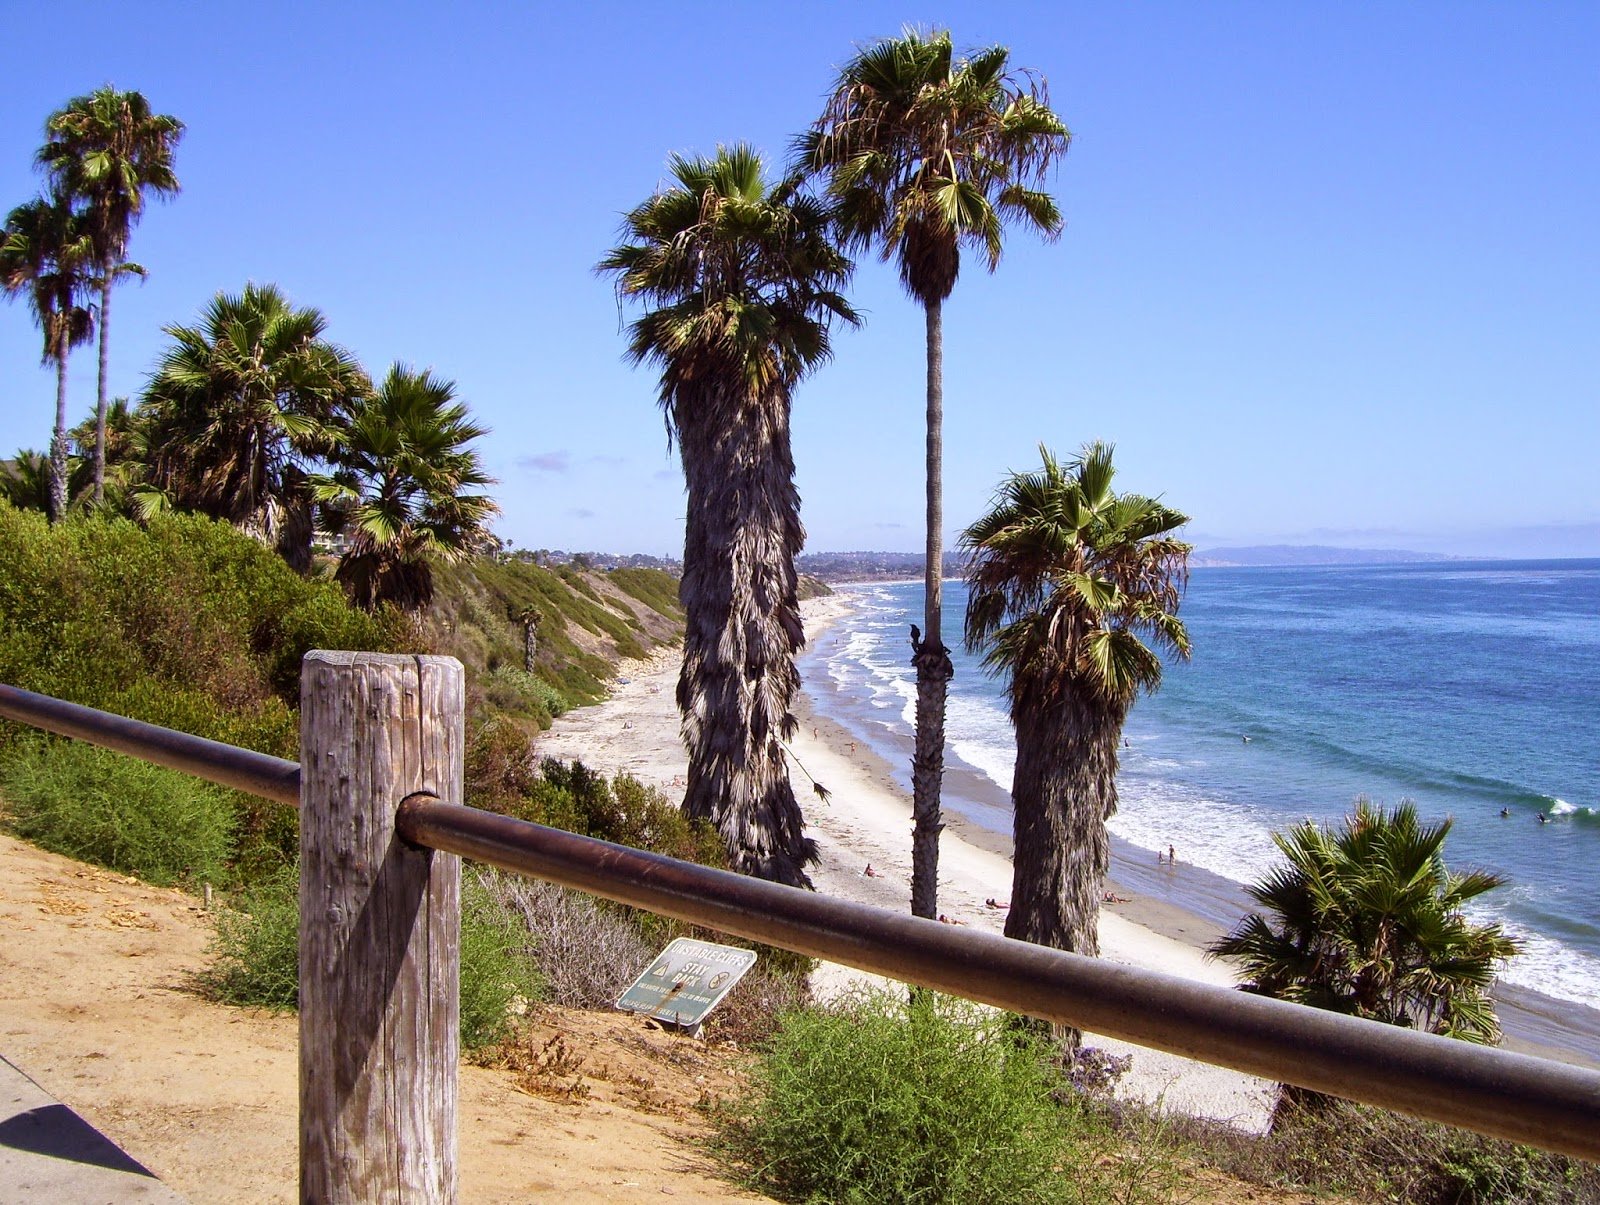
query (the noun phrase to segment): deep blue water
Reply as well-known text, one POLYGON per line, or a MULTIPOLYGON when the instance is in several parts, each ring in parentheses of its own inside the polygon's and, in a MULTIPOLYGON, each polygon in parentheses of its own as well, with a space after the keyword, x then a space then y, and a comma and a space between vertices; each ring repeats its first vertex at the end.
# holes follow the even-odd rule
MULTIPOLYGON (((1411 798, 1427 817, 1455 817, 1445 856, 1452 867, 1483 866, 1508 875, 1511 884, 1485 900, 1481 913, 1505 921, 1528 945, 1504 977, 1548 994, 1600 1007, 1600 748, 1600 560, 1540 562, 1456 562, 1374 567, 1195 570, 1182 609, 1195 647, 1192 662, 1169 665, 1161 691, 1136 703, 1126 731, 1113 833, 1149 851, 1175 845, 1182 860, 1240 883, 1257 877, 1277 856, 1268 834, 1306 817, 1335 822, 1361 794, 1385 804, 1411 798)), ((870 739, 904 738, 911 728, 913 685, 906 644, 908 623, 921 621, 921 583, 844 587, 856 605, 852 615, 823 636, 802 663, 808 677, 824 673, 852 703, 839 715, 870 739)), ((948 719, 950 754, 1009 789, 1014 746, 1000 683, 958 649, 948 719)), ((988 827, 1009 831, 1009 816, 977 802, 951 798, 949 805, 988 827)), ((966 596, 960 583, 946 584, 946 640, 955 644, 966 596)))

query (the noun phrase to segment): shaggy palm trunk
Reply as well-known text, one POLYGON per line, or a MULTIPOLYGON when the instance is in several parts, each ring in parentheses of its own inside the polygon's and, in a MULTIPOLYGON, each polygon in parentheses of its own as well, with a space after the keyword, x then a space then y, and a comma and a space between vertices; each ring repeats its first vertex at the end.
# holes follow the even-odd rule
POLYGON ((102 273, 99 324, 97 401, 93 473, 93 504, 98 508, 103 501, 105 473, 108 382, 108 338, 109 300, 111 292, 112 261, 108 258, 102 262, 102 273))
POLYGON ((788 396, 779 389, 757 399, 711 382, 691 398, 681 389, 673 413, 687 485, 686 533, 681 598, 686 614, 684 656, 677 694, 689 764, 683 809, 689 817, 708 820, 720 833, 735 871, 790 885, 811 887, 804 868, 817 860, 815 843, 804 836, 802 814, 790 783, 783 745, 797 727, 790 705, 799 680, 793 659, 803 643, 794 561, 803 542, 790 442, 788 396))
POLYGON ((538 620, 530 617, 523 620, 524 632, 524 671, 530 674, 534 672, 537 647, 536 631, 538 620))
POLYGON ((1014 685, 1012 715, 1016 730, 1017 754, 1012 794, 1014 811, 1014 883, 1005 936, 1090 956, 1098 955, 1098 912, 1110 853, 1106 822, 1116 809, 1117 749, 1127 708, 1072 688, 1046 693, 1042 683, 1019 682, 1014 685))
POLYGON ((941 801, 947 685, 954 671, 942 637, 942 301, 932 298, 925 305, 927 354, 925 632, 920 640, 913 631, 913 664, 916 670, 917 692, 913 764, 912 915, 931 919, 937 915, 939 836, 942 830, 941 801))
POLYGON ((61 521, 66 514, 68 503, 67 375, 69 343, 64 331, 57 338, 55 357, 57 365, 57 390, 55 423, 50 446, 50 507, 49 520, 53 523, 61 521))

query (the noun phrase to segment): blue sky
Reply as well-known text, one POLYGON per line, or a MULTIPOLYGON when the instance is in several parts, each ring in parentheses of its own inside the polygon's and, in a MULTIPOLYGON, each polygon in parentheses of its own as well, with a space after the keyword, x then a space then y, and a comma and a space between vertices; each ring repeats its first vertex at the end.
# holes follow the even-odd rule
MULTIPOLYGON (((978 516, 1005 470, 1030 467, 1039 441, 1067 453, 1092 437, 1116 442, 1122 487, 1160 494, 1190 515, 1196 543, 1321 543, 1487 555, 1600 555, 1600 155, 1600 7, 1585 4, 1157 5, 660 4, 622 6, 13 4, 7 10, 8 65, 0 77, 0 206, 23 202, 39 187, 29 165, 45 116, 71 96, 112 81, 189 124, 177 161, 184 194, 149 211, 130 248, 151 278, 118 291, 112 329, 112 391, 136 395, 164 347, 163 324, 192 321, 214 293, 268 280, 328 315, 331 334, 378 374, 394 359, 438 370, 494 430, 482 447, 505 511, 496 530, 523 547, 679 552, 684 498, 648 372, 624 365, 615 295, 591 268, 616 238, 620 214, 658 186, 668 154, 746 139, 779 158, 853 48, 914 23, 950 26, 959 44, 1008 44, 1015 63, 1042 71, 1075 142, 1051 183, 1068 221, 1055 245, 1015 233, 994 277, 969 260, 946 312, 946 510, 952 532, 978 516)), ((795 453, 810 550, 921 548, 923 321, 886 266, 866 260, 852 290, 868 321, 795 396, 795 453)), ((55 393, 24 304, 0 307, 0 449, 46 445, 55 393)), ((72 360, 73 414, 93 406, 94 356, 72 360)))

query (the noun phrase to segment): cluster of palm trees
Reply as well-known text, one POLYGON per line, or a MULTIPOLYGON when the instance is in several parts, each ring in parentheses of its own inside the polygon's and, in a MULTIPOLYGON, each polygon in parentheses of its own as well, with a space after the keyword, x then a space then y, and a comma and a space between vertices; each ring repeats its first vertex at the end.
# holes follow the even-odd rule
MULTIPOLYGON (((684 809, 718 827, 737 869, 794 885, 809 885, 805 867, 816 858, 785 768, 785 743, 794 730, 795 655, 802 643, 793 562, 803 540, 789 438, 793 389, 830 354, 830 327, 860 320, 843 293, 858 250, 895 262, 904 288, 925 311, 927 331, 927 532, 925 629, 910 630, 918 690, 915 755, 912 912, 935 917, 945 698, 952 665, 942 638, 942 305, 957 283, 964 249, 995 269, 1008 223, 1054 238, 1063 219, 1040 181, 1070 140, 1040 77, 1012 70, 1003 46, 959 56, 945 31, 906 33, 862 49, 838 74, 819 119, 796 140, 786 175, 768 183, 760 156, 745 145, 721 148, 715 157, 671 160, 673 182, 625 215, 624 240, 601 261, 623 299, 643 309, 630 326, 629 357, 660 368, 660 401, 683 462, 688 495, 682 596, 689 623, 678 696, 690 764, 684 809)), ((1169 535, 1185 518, 1155 502, 1112 493, 1109 449, 1094 447, 1068 471, 1047 457, 1043 477, 1014 479, 994 513, 967 532, 975 583, 968 641, 997 641, 992 663, 1011 672, 1019 745, 1013 935, 1092 952, 1120 726, 1135 693, 1159 680, 1160 660, 1137 640, 1141 631, 1183 654, 1189 645, 1175 615, 1188 547, 1169 535)))
MULTIPOLYGON (((942 310, 968 249, 994 270, 1010 223, 1054 238, 1063 220, 1041 179, 1070 141, 1039 77, 1012 70, 1003 46, 958 56, 947 32, 909 33, 867 46, 840 70, 818 119, 796 140, 785 174, 769 181, 761 157, 745 144, 671 162, 671 182, 625 215, 622 242, 601 260, 623 303, 635 306, 627 355, 660 370, 659 400, 682 460, 688 494, 682 596, 688 623, 678 699, 690 763, 684 810, 715 824, 738 870, 802 887, 816 855, 785 768, 785 744, 794 731, 795 656, 802 644, 793 561, 803 542, 789 436, 793 392, 831 353, 831 329, 860 323, 845 293, 855 252, 874 251, 897 266, 903 287, 925 311, 927 330, 927 532, 925 629, 910 629, 917 679, 912 912, 935 916, 945 695, 952 668, 942 637, 942 310)), ((1115 490, 1112 448, 1093 442, 1065 463, 1042 446, 1040 468, 1006 476, 989 510, 961 534, 969 593, 964 638, 1006 682, 1016 736, 1014 878, 1006 935, 1090 955, 1098 953, 1098 923, 1123 726, 1136 696, 1160 686, 1164 654, 1186 659, 1191 639, 1178 615, 1191 548, 1176 535, 1188 518, 1157 499, 1115 490)), ((1487 1034, 1480 998, 1443 979, 1460 960, 1410 959, 1397 995, 1373 1015, 1463 1034, 1487 1034)), ((1337 917, 1308 916, 1304 928, 1278 933, 1257 917, 1217 951, 1257 960, 1255 990, 1294 995, 1274 966, 1292 958, 1329 966, 1342 938, 1337 917)), ((1459 901, 1492 885, 1490 875, 1444 881, 1431 915, 1459 923, 1459 901)), ((1494 935, 1477 935, 1469 978, 1478 983, 1512 948, 1494 935)), ((1436 859, 1443 828, 1413 835, 1411 853, 1436 859)), ((1290 852, 1315 844, 1311 830, 1290 835, 1290 852)), ((1345 858, 1352 883, 1363 852, 1345 858)), ((1362 813, 1365 838, 1382 827, 1362 813)))
POLYGON ((106 86, 74 99, 49 117, 35 163, 49 181, 44 194, 11 210, 0 236, 0 288, 9 296, 27 296, 43 336, 43 362, 55 364, 57 372, 56 418, 49 453, 49 512, 53 520, 64 515, 68 501, 67 373, 69 353, 99 332, 99 369, 95 436, 92 453, 92 500, 99 504, 104 492, 109 312, 113 286, 122 276, 143 274, 145 269, 125 258, 132 230, 142 215, 146 195, 171 196, 180 190, 172 160, 185 126, 173 116, 155 113, 141 93, 106 86))
POLYGON ((991 270, 998 264, 1008 219, 1054 237, 1062 223, 1053 199, 1035 187, 1070 137, 1049 104, 1043 80, 1010 70, 1003 46, 958 57, 947 31, 890 38, 861 51, 838 75, 821 116, 796 141, 786 175, 769 184, 760 156, 746 146, 723 147, 713 158, 672 160, 673 184, 626 214, 623 243, 601 260, 601 270, 615 273, 619 297, 646 307, 630 328, 630 357, 661 367, 660 399, 682 458, 689 497, 682 596, 689 622, 679 697, 690 764, 685 809, 717 825, 738 868, 800 886, 815 855, 787 778, 783 745, 793 730, 794 657, 802 642, 793 559, 803 543, 789 437, 792 390, 830 354, 829 327, 859 319, 841 292, 852 268, 848 253, 870 249, 898 263, 902 283, 927 314, 927 633, 912 632, 919 697, 915 763, 914 913, 935 916, 945 691, 952 669, 941 635, 942 489, 942 305, 958 278, 962 248, 977 249, 991 270))
POLYGON ((451 381, 395 364, 376 388, 354 356, 326 338, 326 318, 314 308, 294 306, 275 286, 249 284, 238 294, 218 293, 195 325, 164 328, 171 341, 137 407, 106 398, 107 334, 111 286, 119 277, 145 269, 126 260, 127 243, 148 194, 167 197, 179 191, 173 160, 183 123, 153 112, 142 94, 107 87, 71 101, 50 117, 36 162, 50 182, 47 194, 12 210, 0 235, 0 288, 27 299, 44 336, 44 359, 58 370, 56 420, 48 458, 23 450, 0 475, 0 489, 14 505, 38 506, 57 522, 72 508, 127 514, 144 520, 164 509, 194 511, 227 521, 276 548, 298 571, 309 572, 317 529, 347 537, 336 575, 360 606, 420 607, 432 596, 432 566, 485 547, 496 505, 482 490, 491 483, 470 443, 486 432, 471 420, 451 381), (94 423, 67 430, 67 357, 99 329, 100 382, 94 423), (73 464, 71 443, 83 452, 73 464))

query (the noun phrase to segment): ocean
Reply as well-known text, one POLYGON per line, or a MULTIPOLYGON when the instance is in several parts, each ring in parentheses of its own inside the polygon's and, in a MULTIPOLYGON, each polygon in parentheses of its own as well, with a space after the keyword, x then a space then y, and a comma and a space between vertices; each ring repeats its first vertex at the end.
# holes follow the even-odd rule
MULTIPOLYGON (((1450 867, 1495 869, 1510 881, 1476 905, 1476 916, 1502 921, 1526 945, 1501 978, 1551 997, 1600 1010, 1600 745, 1600 561, 1565 560, 1307 568, 1204 568, 1193 572, 1181 612, 1193 640, 1192 661, 1168 664, 1160 691, 1134 704, 1121 757, 1113 877, 1136 890, 1157 891, 1226 927, 1243 913, 1241 886, 1263 874, 1278 856, 1269 834, 1305 818, 1336 823, 1359 795, 1387 805, 1410 798, 1426 818, 1455 818, 1444 854, 1450 867), (1172 890, 1176 876, 1155 870, 1155 853, 1172 845, 1181 865, 1228 889, 1172 890)), ((817 706, 898 767, 906 790, 914 696, 907 630, 922 619, 921 582, 841 586, 852 610, 803 654, 800 667, 817 706)), ((988 675, 977 658, 957 647, 948 711, 946 808, 982 827, 1009 835, 1013 739, 1001 681, 988 675)), ((945 586, 945 639, 956 646, 967 594, 960 582, 945 586)))

